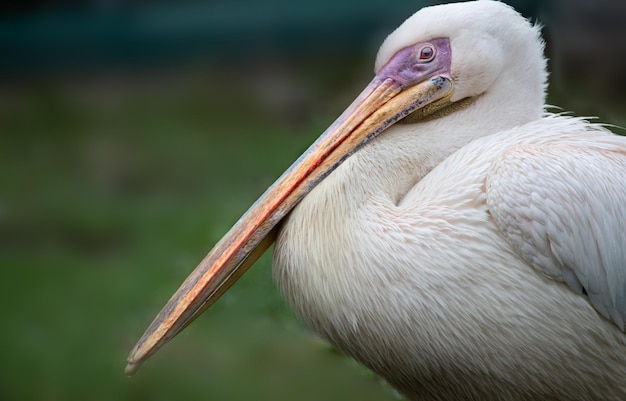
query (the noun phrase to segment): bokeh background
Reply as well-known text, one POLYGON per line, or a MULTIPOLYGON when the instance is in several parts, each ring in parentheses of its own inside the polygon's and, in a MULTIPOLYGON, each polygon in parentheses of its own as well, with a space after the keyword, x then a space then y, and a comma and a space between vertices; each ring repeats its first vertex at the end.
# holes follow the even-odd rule
MULTIPOLYGON (((394 400, 397 396, 376 377, 313 336, 288 312, 271 280, 270 258, 267 254, 216 305, 152 359, 131 379, 122 374, 127 353, 156 313, 187 274, 265 188, 311 143, 371 78, 374 55, 384 37, 414 11, 435 1, 302 0, 172 1, 130 1, 124 0, 60 1, 32 0, 0 7, 0 400, 394 400)), ((563 0, 510 2, 544 27, 552 73, 549 103, 609 123, 626 126, 626 3, 620 0, 580 1, 563 0)))

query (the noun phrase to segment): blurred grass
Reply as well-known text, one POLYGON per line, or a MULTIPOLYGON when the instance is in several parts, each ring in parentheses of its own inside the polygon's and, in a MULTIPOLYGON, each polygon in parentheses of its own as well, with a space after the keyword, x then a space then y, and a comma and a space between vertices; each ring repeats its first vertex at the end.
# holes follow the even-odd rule
MULTIPOLYGON (((281 66, 270 65, 262 75, 246 81, 237 71, 204 66, 172 71, 143 72, 67 79, 50 79, 4 86, 0 99, 0 220, 0 311, 3 322, 0 336, 0 400, 183 400, 187 399, 248 400, 393 399, 392 391, 371 374, 318 340, 298 323, 286 308, 272 282, 269 255, 265 255, 237 285, 207 313, 147 363, 133 379, 123 375, 126 355, 161 306, 208 250, 258 196, 306 147, 343 105, 326 102, 322 108, 311 107, 330 88, 299 81, 312 74, 316 66, 303 65, 296 79, 273 72, 281 66), (287 99, 273 99, 270 92, 249 86, 256 81, 272 87, 296 85, 287 99), (299 117, 288 108, 301 102, 314 114, 299 117)), ((323 79, 331 85, 342 76, 323 79)), ((347 100, 353 90, 344 88, 347 100)))

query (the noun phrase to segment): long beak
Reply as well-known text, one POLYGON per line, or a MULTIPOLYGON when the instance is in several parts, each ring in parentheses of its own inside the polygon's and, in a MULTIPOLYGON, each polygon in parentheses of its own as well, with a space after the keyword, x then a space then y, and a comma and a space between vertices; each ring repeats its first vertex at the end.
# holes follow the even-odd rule
POLYGON ((452 86, 449 78, 438 76, 406 88, 392 78, 375 78, 346 110, 312 145, 251 207, 209 253, 183 283, 161 311, 132 350, 127 360, 126 373, 132 375, 144 361, 182 330, 220 297, 267 249, 275 240, 276 226, 301 199, 350 155, 389 126, 411 113, 434 103, 449 98, 452 86))

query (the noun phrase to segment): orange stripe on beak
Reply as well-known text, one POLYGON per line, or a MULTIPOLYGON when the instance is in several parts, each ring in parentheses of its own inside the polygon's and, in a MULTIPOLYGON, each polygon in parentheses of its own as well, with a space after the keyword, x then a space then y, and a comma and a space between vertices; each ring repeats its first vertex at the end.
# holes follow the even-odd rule
POLYGON ((392 78, 383 79, 376 77, 346 110, 280 178, 268 189, 215 246, 183 283, 150 325, 129 355, 126 374, 133 374, 142 363, 216 301, 274 242, 277 225, 301 199, 344 160, 364 144, 404 116, 433 102, 451 95, 451 83, 447 78, 436 77, 405 89, 392 78))

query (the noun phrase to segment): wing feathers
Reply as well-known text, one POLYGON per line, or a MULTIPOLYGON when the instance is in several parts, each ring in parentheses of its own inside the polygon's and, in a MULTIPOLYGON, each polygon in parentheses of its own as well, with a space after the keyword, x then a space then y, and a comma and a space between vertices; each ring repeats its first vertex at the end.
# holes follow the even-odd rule
POLYGON ((592 305, 603 315, 613 321, 623 330, 626 313, 626 140, 614 136, 614 146, 607 145, 612 139, 604 135, 602 143, 595 147, 591 138, 586 145, 580 141, 560 141, 522 144, 506 149, 492 166, 486 180, 487 202, 492 217, 508 241, 526 261, 538 270, 553 278, 567 283, 574 291, 587 294, 592 305))

